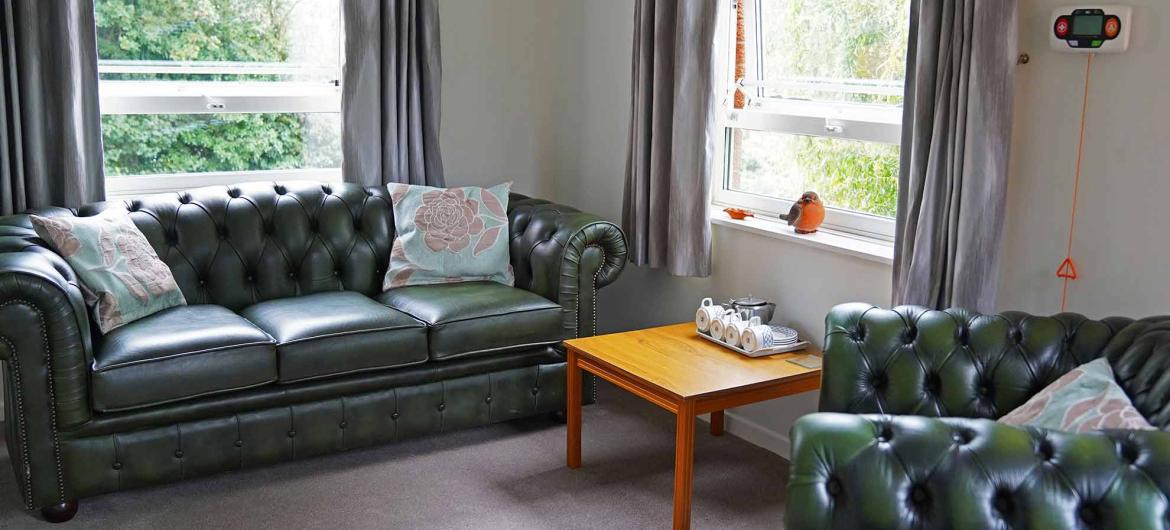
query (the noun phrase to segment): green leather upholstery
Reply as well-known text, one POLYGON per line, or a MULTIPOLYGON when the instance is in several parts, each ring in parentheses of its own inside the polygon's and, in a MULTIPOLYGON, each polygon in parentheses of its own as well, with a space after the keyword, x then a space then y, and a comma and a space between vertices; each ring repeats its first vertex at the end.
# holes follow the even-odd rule
POLYGON ((243 411, 132 431, 63 439, 62 444, 67 498, 81 498, 109 492, 176 481, 217 472, 261 466, 291 460, 556 411, 564 408, 565 368, 564 362, 524 367, 433 382, 337 396, 305 402, 243 411))
POLYGON ((0 222, 0 330, 0 357, 4 362, 6 439, 19 493, 29 508, 49 506, 66 500, 63 480, 57 475, 63 453, 57 435, 59 429, 72 428, 89 421, 93 413, 88 390, 89 365, 92 355, 88 315, 73 272, 60 257, 39 243, 26 218, 22 217, 5 226, 0 222))
POLYGON ((865 415, 821 413, 799 419, 793 429, 793 456, 786 528, 795 529, 861 529, 930 528, 965 530, 1000 528, 1047 530, 1099 528, 1125 530, 1170 528, 1167 495, 1170 490, 1170 434, 1156 431, 1115 431, 1087 434, 1074 434, 1006 426, 984 419, 865 415))
MULTIPOLYGON (((615 280, 626 261, 625 238, 614 224, 570 208, 513 194, 509 206, 511 263, 517 274, 517 288, 493 293, 494 313, 475 295, 462 308, 439 303, 444 326, 433 351, 448 354, 441 362, 430 359, 429 327, 377 301, 394 236, 391 204, 384 188, 303 182, 222 186, 83 206, 76 210, 49 208, 35 212, 47 216, 90 216, 109 209, 125 209, 172 271, 190 306, 103 337, 94 334, 75 273, 36 236, 24 214, 0 218, 0 358, 5 379, 6 442, 25 507, 41 509, 106 492, 562 409, 565 401, 563 352, 558 340, 595 333, 596 290, 615 280), (538 317, 517 323, 516 310, 538 317)), ((593 379, 585 380, 583 401, 591 401, 593 379)))
POLYGON ((561 307, 533 293, 493 282, 467 282, 456 284, 406 287, 390 290, 378 296, 378 300, 389 306, 426 323, 429 330, 430 359, 441 360, 480 355, 489 355, 501 352, 557 343, 562 340, 561 307))
POLYGON ((222 394, 146 408, 97 415, 89 422, 73 430, 60 433, 64 438, 80 438, 124 432, 233 414, 238 412, 293 405, 405 386, 415 386, 476 375, 493 374, 518 368, 564 363, 564 356, 552 346, 492 356, 455 360, 442 363, 426 363, 397 369, 362 372, 336 377, 310 380, 288 384, 274 384, 227 394, 222 394))
POLYGON ((1122 386, 1153 424, 1166 431, 1167 394, 1170 390, 1170 319, 1160 317, 1141 320, 1114 318, 1096 321, 1072 313, 1040 318, 1016 312, 985 316, 961 310, 931 311, 911 306, 885 310, 859 303, 835 307, 827 317, 821 412, 801 418, 792 428, 792 463, 786 526, 794 529, 817 528, 1009 528, 1032 529, 1091 528, 1151 529, 1170 528, 1170 433, 1117 431, 1089 434, 1073 434, 1001 425, 990 421, 1014 409, 1068 370, 1100 356, 1108 358, 1122 386))
MULTIPOLYGON (((581 212, 575 208, 513 194, 508 205, 511 237, 510 248, 516 286, 538 294, 563 306, 562 325, 565 339, 596 335, 597 290, 613 282, 624 268, 627 258, 626 238, 618 226, 595 215, 581 212)), ((596 377, 587 373, 583 376, 583 388, 588 403, 596 400, 596 377)))
POLYGON ((509 204, 511 240, 510 247, 516 287, 533 292, 560 304, 563 310, 562 323, 566 338, 596 335, 596 290, 614 281, 625 266, 627 250, 624 234, 616 225, 597 216, 581 212, 573 208, 513 194, 509 204))
POLYGON ((95 353, 92 376, 94 407, 97 411, 114 411, 154 405, 258 386, 273 382, 278 377, 274 340, 250 322, 221 306, 199 305, 174 307, 122 326, 102 337, 95 353))
POLYGON ((362 371, 400 367, 425 362, 427 358, 427 326, 404 313, 390 309, 359 293, 345 291, 313 294, 299 297, 267 301, 243 309, 240 314, 276 339, 280 382, 285 383, 308 379, 334 376, 362 371))

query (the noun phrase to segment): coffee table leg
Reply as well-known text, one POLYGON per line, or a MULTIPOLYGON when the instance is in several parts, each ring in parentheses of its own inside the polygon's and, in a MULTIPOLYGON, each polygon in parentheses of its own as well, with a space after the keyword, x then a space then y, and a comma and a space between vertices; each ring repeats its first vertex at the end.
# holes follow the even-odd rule
POLYGON ((685 530, 690 528, 691 503, 693 478, 693 464, 695 425, 694 403, 690 401, 684 401, 680 406, 677 414, 675 466, 673 528, 677 530, 685 530))
POLYGON ((710 434, 714 436, 721 436, 724 432, 724 421, 725 419, 723 410, 710 412, 710 434))
POLYGON ((566 424, 567 430, 567 467, 574 469, 579 468, 581 464, 581 451, 582 379, 581 371, 578 365, 578 355, 573 349, 569 347, 567 358, 566 424))

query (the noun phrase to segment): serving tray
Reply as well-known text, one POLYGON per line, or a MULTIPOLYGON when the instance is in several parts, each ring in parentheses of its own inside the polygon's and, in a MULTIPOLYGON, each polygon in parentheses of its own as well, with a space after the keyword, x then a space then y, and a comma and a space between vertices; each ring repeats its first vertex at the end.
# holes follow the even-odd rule
POLYGON ((809 347, 810 343, 806 341, 801 341, 791 344, 762 349, 753 352, 749 352, 738 347, 733 346, 723 341, 713 337, 696 329, 696 332, 700 337, 746 356, 756 358, 803 350, 809 347))

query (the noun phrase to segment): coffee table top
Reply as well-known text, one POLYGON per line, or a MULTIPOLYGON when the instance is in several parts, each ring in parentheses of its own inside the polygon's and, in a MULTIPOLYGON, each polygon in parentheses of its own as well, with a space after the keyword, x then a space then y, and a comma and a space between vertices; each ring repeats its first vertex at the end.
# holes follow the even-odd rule
POLYGON ((811 354, 821 356, 821 351, 813 346, 801 351, 759 358, 750 358, 699 337, 692 322, 654 328, 568 340, 564 344, 582 356, 627 374, 683 398, 695 397, 760 385, 765 385, 788 379, 793 380, 820 376, 821 370, 805 368, 788 361, 811 354))

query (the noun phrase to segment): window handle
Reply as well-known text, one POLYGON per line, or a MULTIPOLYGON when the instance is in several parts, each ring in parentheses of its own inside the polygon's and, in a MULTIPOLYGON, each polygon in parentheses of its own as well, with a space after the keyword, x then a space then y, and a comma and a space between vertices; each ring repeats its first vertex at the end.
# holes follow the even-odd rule
POLYGON ((206 102, 205 106, 207 110, 223 110, 226 108, 226 104, 222 101, 217 98, 214 98, 210 96, 204 95, 203 97, 206 102))
POLYGON ((840 134, 844 132, 844 126, 836 124, 826 123, 824 130, 829 134, 840 134))

